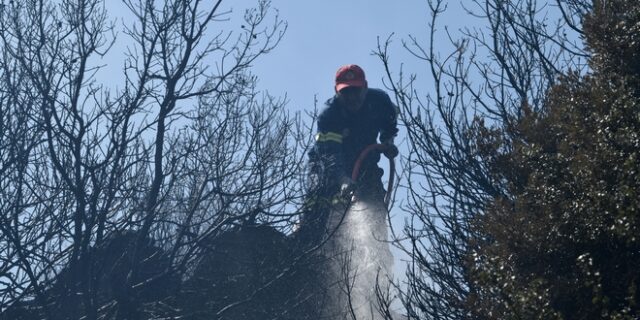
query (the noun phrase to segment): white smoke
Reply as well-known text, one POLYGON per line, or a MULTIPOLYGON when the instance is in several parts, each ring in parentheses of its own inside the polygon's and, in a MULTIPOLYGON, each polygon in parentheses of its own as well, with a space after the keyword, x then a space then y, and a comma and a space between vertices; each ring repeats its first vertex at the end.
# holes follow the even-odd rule
POLYGON ((377 320, 387 319, 381 313, 379 293, 388 295, 390 288, 390 278, 392 280, 393 258, 388 241, 387 208, 381 200, 366 199, 357 199, 347 208, 335 210, 331 213, 329 222, 330 230, 335 230, 335 234, 330 239, 325 248, 325 253, 330 259, 330 272, 332 284, 330 293, 333 312, 329 318, 336 319, 377 320))

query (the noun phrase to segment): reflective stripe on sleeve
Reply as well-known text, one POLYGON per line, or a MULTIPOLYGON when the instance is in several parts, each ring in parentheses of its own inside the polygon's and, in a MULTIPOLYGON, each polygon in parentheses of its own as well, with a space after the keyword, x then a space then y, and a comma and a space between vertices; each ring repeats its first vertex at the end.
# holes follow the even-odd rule
POLYGON ((319 142, 326 142, 330 141, 338 143, 342 143, 343 137, 342 135, 334 132, 329 132, 325 133, 318 133, 315 137, 316 141, 319 142))

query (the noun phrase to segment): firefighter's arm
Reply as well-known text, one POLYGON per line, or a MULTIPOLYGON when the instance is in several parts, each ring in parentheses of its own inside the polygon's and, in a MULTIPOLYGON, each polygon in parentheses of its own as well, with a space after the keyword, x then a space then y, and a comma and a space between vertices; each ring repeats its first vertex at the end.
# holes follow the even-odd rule
POLYGON ((318 120, 318 131, 315 137, 317 151, 319 156, 325 167, 327 176, 336 183, 339 183, 344 171, 344 157, 342 149, 343 138, 341 126, 333 118, 322 116, 318 120))

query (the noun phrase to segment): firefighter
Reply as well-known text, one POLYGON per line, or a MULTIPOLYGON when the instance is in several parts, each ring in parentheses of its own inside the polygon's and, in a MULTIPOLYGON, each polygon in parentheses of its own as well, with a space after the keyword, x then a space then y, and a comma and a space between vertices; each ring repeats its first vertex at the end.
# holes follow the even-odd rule
POLYGON ((310 193, 314 195, 309 202, 314 204, 313 209, 306 210, 309 217, 303 216, 302 226, 306 223, 324 225, 330 205, 338 198, 343 199, 357 189, 359 195, 376 197, 382 201, 385 194, 381 179, 384 171, 377 164, 381 156, 374 152, 362 162, 358 181, 352 181, 351 176, 354 165, 361 152, 369 145, 379 142, 386 145, 384 155, 390 159, 398 156, 398 150, 394 143, 394 138, 398 132, 397 123, 397 108, 386 93, 379 89, 369 88, 362 68, 353 64, 340 67, 337 71, 335 78, 335 95, 327 101, 317 120, 317 132, 314 145, 309 153, 310 173, 312 187, 310 193))
MULTIPOLYGON (((350 179, 354 165, 361 152, 369 145, 379 142, 387 146, 385 153, 386 157, 393 158, 398 155, 398 150, 394 143, 394 139, 398 131, 397 126, 397 109, 383 90, 369 88, 365 76, 363 69, 356 65, 350 64, 339 68, 335 77, 335 96, 328 100, 317 121, 317 133, 315 137, 316 142, 309 155, 311 167, 311 174, 315 176, 321 187, 329 193, 339 191, 351 191, 357 182, 350 179)), ((383 196, 384 192, 381 180, 383 170, 376 165, 380 159, 379 155, 374 153, 366 159, 361 168, 360 178, 357 184, 368 190, 383 196)))

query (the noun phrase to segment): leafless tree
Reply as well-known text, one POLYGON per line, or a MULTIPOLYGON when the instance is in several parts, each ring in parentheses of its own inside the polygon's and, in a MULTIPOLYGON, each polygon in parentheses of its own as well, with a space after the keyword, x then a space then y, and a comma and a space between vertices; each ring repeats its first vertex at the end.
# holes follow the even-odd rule
POLYGON ((467 310, 469 294, 475 289, 471 286, 469 266, 473 261, 472 223, 483 212, 486 201, 495 197, 510 198, 504 182, 491 175, 486 164, 494 164, 501 159, 489 158, 477 142, 479 137, 498 140, 508 147, 514 133, 512 125, 527 112, 544 112, 546 92, 563 73, 586 71, 585 54, 581 41, 580 27, 583 16, 590 10, 591 1, 557 1, 552 2, 531 0, 499 1, 493 0, 461 2, 470 20, 478 22, 478 27, 461 26, 457 31, 451 26, 443 26, 439 19, 447 13, 447 6, 457 4, 441 0, 426 0, 425 7, 431 12, 426 44, 422 35, 414 35, 402 40, 403 47, 419 62, 425 64, 425 74, 396 68, 390 50, 393 37, 381 41, 376 52, 387 71, 386 83, 395 95, 407 133, 407 140, 410 151, 406 157, 406 204, 402 209, 411 213, 404 230, 396 234, 397 242, 410 258, 406 283, 401 285, 403 301, 410 319, 463 319, 471 317, 467 310), (503 129, 498 131, 485 130, 492 127, 503 129), (449 53, 441 51, 448 47, 452 48, 449 53), (500 136, 488 136, 502 131, 500 136))
POLYGON ((162 308, 157 300, 148 308, 140 304, 143 287, 167 277, 187 277, 198 260, 202 242, 235 227, 266 224, 285 229, 291 227, 291 203, 302 195, 300 174, 309 137, 299 115, 286 113, 285 101, 259 92, 249 67, 278 44, 286 28, 267 1, 258 1, 256 7, 245 12, 241 30, 223 30, 230 13, 222 1, 180 0, 152 1, 123 0, 132 15, 122 27, 109 18, 104 0, 44 0, 4 1, 0 2, 0 222, 0 310, 19 302, 32 304, 39 318, 97 319, 106 316, 122 319, 144 318, 162 308), (127 307, 123 301, 104 296, 105 265, 114 259, 126 272, 123 282, 124 294, 134 299, 127 307), (101 65, 101 60, 120 40, 129 43, 121 66, 101 65), (162 250, 162 270, 148 274, 144 261, 158 258, 158 251, 149 249, 152 243, 162 250), (124 252, 108 252, 112 241, 119 234, 128 234, 124 252), (122 74, 124 81, 116 85, 99 82, 99 73, 122 74), (54 287, 58 291, 55 300, 50 294, 54 287))

